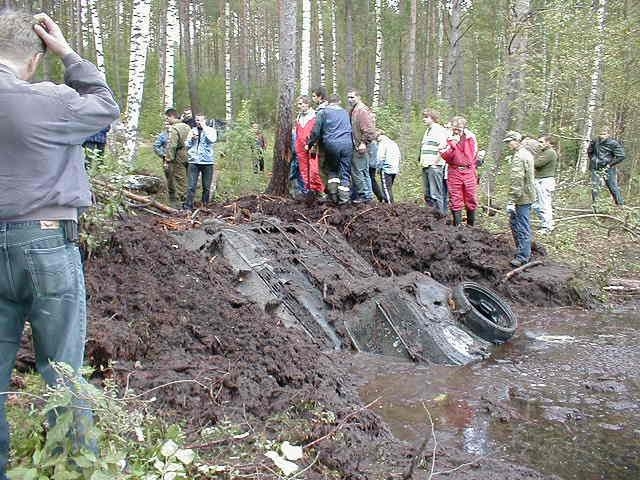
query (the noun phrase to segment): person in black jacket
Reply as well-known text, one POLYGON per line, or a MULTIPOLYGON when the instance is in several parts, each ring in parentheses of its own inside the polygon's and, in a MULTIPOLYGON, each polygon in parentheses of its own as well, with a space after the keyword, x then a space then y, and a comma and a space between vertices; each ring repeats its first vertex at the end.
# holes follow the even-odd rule
POLYGON ((587 151, 590 162, 589 167, 591 172, 592 190, 592 207, 595 212, 595 205, 601 186, 604 181, 616 205, 621 206, 624 202, 618 182, 616 165, 625 159, 625 154, 623 146, 616 140, 610 137, 610 132, 607 128, 603 128, 597 138, 591 141, 587 151))

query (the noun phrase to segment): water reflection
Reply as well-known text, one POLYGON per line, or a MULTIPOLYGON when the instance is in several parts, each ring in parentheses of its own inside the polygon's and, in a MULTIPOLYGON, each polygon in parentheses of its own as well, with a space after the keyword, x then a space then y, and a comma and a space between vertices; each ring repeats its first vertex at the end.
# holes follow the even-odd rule
POLYGON ((520 313, 522 328, 511 342, 500 347, 492 359, 465 367, 417 366, 407 363, 390 362, 383 358, 354 358, 354 367, 365 379, 360 393, 366 402, 382 395, 379 412, 398 438, 418 443, 424 436, 427 407, 432 415, 438 435, 454 439, 469 454, 481 456, 488 455, 534 468, 546 474, 555 474, 566 480, 618 479, 623 480, 640 480, 640 371, 640 314, 636 311, 625 311, 604 316, 585 311, 548 310, 520 313))

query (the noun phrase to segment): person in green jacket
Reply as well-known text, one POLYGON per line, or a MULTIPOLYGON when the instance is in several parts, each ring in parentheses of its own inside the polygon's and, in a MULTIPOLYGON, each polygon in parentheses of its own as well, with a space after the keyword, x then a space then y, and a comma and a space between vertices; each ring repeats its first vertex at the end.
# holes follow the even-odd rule
POLYGON ((532 233, 530 222, 531 205, 536 199, 534 180, 534 158, 532 154, 522 143, 523 137, 519 132, 509 130, 503 140, 514 153, 511 162, 509 202, 507 208, 510 218, 510 224, 517 251, 514 259, 509 263, 516 268, 530 262, 531 253, 532 233))
POLYGON ((532 207, 541 220, 541 230, 537 233, 548 233, 552 231, 554 227, 552 204, 552 197, 556 184, 555 179, 558 157, 555 148, 557 143, 556 138, 549 134, 546 134, 537 139, 542 149, 540 153, 534 158, 535 182, 536 200, 532 207))
POLYGON ((189 125, 183 122, 180 118, 177 110, 170 108, 165 111, 166 120, 169 125, 168 130, 168 140, 165 151, 164 168, 167 181, 168 192, 170 201, 175 207, 180 208, 185 200, 187 192, 187 178, 188 158, 186 144, 187 138, 191 131, 189 125))

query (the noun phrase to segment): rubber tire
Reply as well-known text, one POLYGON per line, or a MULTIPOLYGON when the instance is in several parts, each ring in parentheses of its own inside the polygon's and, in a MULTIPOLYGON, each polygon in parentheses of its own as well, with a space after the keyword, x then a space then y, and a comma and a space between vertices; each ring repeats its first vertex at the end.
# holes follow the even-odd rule
POLYGON ((505 342, 513 336, 517 328, 517 318, 509 306, 495 293, 491 290, 473 282, 464 282, 453 288, 453 298, 457 311, 463 324, 467 326, 471 331, 483 339, 493 343, 500 344, 505 342), (490 313, 491 308, 503 320, 497 323, 490 313))

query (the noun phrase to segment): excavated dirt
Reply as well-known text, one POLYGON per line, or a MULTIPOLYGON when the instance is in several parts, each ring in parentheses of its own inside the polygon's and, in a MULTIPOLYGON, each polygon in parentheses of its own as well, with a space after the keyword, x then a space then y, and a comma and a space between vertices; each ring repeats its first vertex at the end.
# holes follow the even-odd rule
MULTIPOLYGON (((572 270, 545 258, 538 250, 534 256, 545 264, 520 273, 503 283, 514 248, 506 235, 496 236, 478 228, 453 228, 434 212, 414 205, 375 205, 328 208, 269 197, 249 197, 199 213, 195 222, 183 217, 168 220, 149 215, 127 218, 112 236, 109 247, 94 256, 85 264, 90 316, 86 357, 95 366, 116 362, 107 373, 141 393, 168 383, 173 385, 153 391, 155 409, 168 419, 186 422, 192 431, 227 419, 259 425, 275 414, 305 405, 320 405, 336 414, 334 421, 316 422, 314 428, 285 439, 305 445, 340 426, 340 433, 323 440, 316 448, 319 456, 315 466, 306 472, 304 478, 336 478, 365 479, 398 478, 408 470, 417 449, 394 439, 386 425, 357 398, 355 382, 341 365, 348 363, 348 352, 324 352, 302 331, 283 327, 282 322, 236 291, 238 276, 223 258, 185 249, 169 231, 196 227, 198 222, 214 216, 236 224, 264 214, 284 221, 335 226, 381 276, 394 276, 416 271, 427 272, 443 284, 451 285, 469 279, 493 287, 516 303, 531 305, 569 305, 583 301, 572 270), (327 470, 337 472, 335 477, 326 477, 327 470)), ((548 478, 524 467, 488 460, 449 478, 498 479, 548 478)), ((452 446, 438 445, 439 466, 453 468, 469 459, 452 446)))

